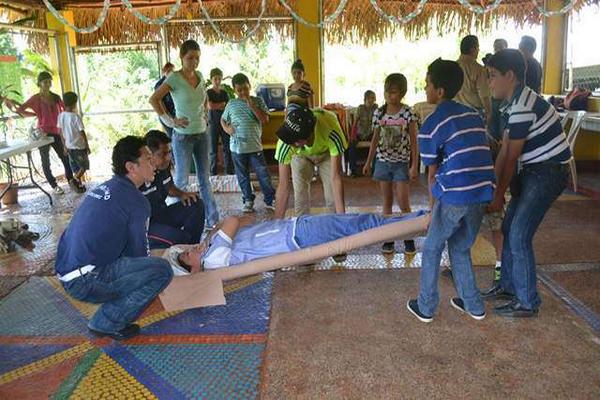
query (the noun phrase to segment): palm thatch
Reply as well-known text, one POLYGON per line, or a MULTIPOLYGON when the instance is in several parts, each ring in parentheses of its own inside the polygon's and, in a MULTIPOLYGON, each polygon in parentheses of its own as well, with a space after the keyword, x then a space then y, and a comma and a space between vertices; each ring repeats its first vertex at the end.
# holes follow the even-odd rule
MULTIPOLYGON (((541 23, 542 17, 531 0, 504 0, 496 10, 483 15, 476 14, 465 8, 455 0, 429 0, 421 14, 407 24, 401 25, 385 21, 376 12, 367 0, 350 0, 342 15, 324 29, 325 38, 332 43, 353 43, 370 44, 379 42, 401 31, 408 39, 418 39, 434 31, 442 34, 452 31, 464 33, 471 31, 488 31, 498 24, 511 21, 518 26, 541 23)), ((161 37, 159 26, 146 24, 130 13, 124 6, 112 5, 106 20, 99 30, 90 34, 77 34, 78 44, 85 46, 104 44, 119 44, 158 41, 161 37)), ((201 21, 204 17, 196 0, 185 0, 175 18, 181 22, 167 25, 168 42, 174 47, 187 38, 196 38, 206 43, 219 43, 222 39, 206 21, 201 21)), ((204 4, 213 18, 255 18, 259 14, 260 0, 205 0, 204 4)), ((268 0, 265 18, 252 40, 265 40, 272 28, 285 37, 293 37, 293 23, 290 15, 277 0, 268 0), (288 17, 287 19, 269 20, 269 17, 288 17)), ((73 11, 76 26, 83 27, 93 25, 99 17, 102 1, 73 1, 63 0, 52 2, 64 9, 73 11)), ((174 0, 140 0, 132 2, 140 12, 152 19, 167 14, 174 0)), ((419 0, 378 0, 383 10, 389 14, 399 16, 406 15, 415 9, 419 0)), ((254 24, 252 20, 244 21, 235 20, 216 23, 224 34, 233 39, 240 39, 254 24)), ((323 0, 323 14, 329 16, 337 7, 340 0, 323 0)), ((575 10, 587 4, 599 4, 600 0, 577 0, 575 10)), ((47 47, 43 40, 34 37, 32 45, 40 50, 47 47)), ((44 13, 40 11, 36 26, 46 27, 44 13)), ((471 0, 474 5, 490 4, 493 0, 471 0)), ((302 2, 298 0, 286 0, 295 10, 302 2)))

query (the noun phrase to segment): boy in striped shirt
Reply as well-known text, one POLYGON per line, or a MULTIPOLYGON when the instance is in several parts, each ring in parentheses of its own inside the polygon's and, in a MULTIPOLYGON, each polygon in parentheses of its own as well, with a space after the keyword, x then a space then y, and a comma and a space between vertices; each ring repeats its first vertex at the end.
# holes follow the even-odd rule
POLYGON ((407 309, 422 322, 431 322, 439 301, 438 274, 442 253, 447 241, 454 282, 458 295, 450 301, 452 306, 478 320, 485 318, 485 309, 475 281, 470 254, 470 250, 477 236, 487 204, 492 200, 494 189, 494 169, 483 120, 477 111, 452 100, 462 86, 464 77, 462 69, 457 62, 438 59, 428 67, 425 89, 428 103, 437 105, 435 112, 429 116, 421 128, 418 137, 422 160, 429 168, 430 205, 432 209, 432 217, 423 250, 419 297, 408 301, 407 309))
POLYGON ((503 245, 501 278, 500 283, 482 294, 485 299, 511 299, 508 303, 496 307, 495 312, 504 317, 530 317, 536 315, 541 302, 536 287, 536 267, 532 241, 534 235, 549 208, 566 187, 569 175, 568 164, 572 156, 556 110, 533 90, 524 85, 526 64, 521 52, 513 49, 507 49, 494 54, 488 61, 491 90, 494 98, 507 101, 508 105, 504 112, 508 117, 508 126, 496 164, 498 183, 489 211, 500 210, 503 205, 505 193, 510 184, 511 195, 502 228, 505 240, 503 245))

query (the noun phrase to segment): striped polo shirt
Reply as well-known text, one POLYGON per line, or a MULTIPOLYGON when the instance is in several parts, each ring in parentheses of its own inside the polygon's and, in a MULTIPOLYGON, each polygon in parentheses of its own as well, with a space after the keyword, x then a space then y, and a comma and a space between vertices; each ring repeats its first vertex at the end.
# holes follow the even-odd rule
MULTIPOLYGON (((262 125, 250 107, 244 100, 238 99, 233 99, 228 102, 221 117, 225 122, 233 126, 235 130, 230 139, 230 150, 235 153, 241 154, 254 153, 262 151, 262 125)), ((251 96, 250 99, 256 107, 268 114, 269 110, 262 98, 251 96)))
POLYGON ((517 89, 510 104, 503 111, 508 117, 508 131, 509 139, 518 140, 526 139, 519 161, 523 165, 533 164, 548 161, 559 163, 566 163, 571 159, 572 155, 559 119, 558 114, 554 108, 538 94, 528 87, 522 87, 517 89))
POLYGON ((491 153, 486 136, 484 124, 482 119, 477 111, 454 101, 445 101, 438 105, 434 113, 427 118, 420 130, 418 137, 419 147, 424 165, 432 165, 437 164, 439 166, 432 192, 435 198, 445 203, 457 205, 463 205, 487 202, 491 201, 493 197, 495 177, 491 153))

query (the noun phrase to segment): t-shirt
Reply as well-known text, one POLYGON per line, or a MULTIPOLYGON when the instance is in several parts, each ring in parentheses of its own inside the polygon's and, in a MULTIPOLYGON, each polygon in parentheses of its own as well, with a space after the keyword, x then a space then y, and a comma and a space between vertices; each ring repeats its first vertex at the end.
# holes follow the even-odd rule
POLYGON ((80 116, 76 113, 64 111, 59 116, 57 126, 61 129, 65 139, 65 145, 67 149, 78 149, 82 150, 86 149, 86 143, 82 131, 84 131, 84 125, 80 116))
POLYGON ((288 104, 298 104, 304 106, 308 106, 308 99, 312 96, 314 92, 309 82, 305 81, 302 81, 299 87, 295 89, 293 88, 295 84, 290 85, 287 90, 288 104))
POLYGON ((533 57, 526 60, 527 68, 526 66, 525 81, 527 86, 539 94, 541 92, 542 74, 542 67, 540 63, 533 57))
MULTIPOLYGON (((230 138, 230 151, 240 154, 252 153, 262 151, 262 124, 247 103, 240 99, 231 99, 225 108, 221 117, 225 122, 231 125, 235 128, 235 132, 230 138)), ((268 109, 262 98, 251 96, 250 99, 254 105, 267 114, 269 113, 268 109)))
POLYGON ((76 211, 69 224, 59 240, 55 265, 56 273, 64 275, 82 266, 91 265, 101 268, 112 263, 121 257, 145 257, 149 255, 147 232, 150 214, 150 206, 148 202, 131 180, 123 176, 115 176, 109 180, 89 191, 81 204, 76 211))
POLYGON ((184 128, 180 127, 174 128, 176 133, 185 134, 197 134, 206 132, 207 122, 204 104, 206 97, 206 92, 204 84, 204 79, 201 73, 196 71, 199 81, 198 85, 194 88, 186 81, 180 71, 172 73, 164 82, 171 87, 171 93, 175 106, 176 118, 187 118, 189 124, 184 128))
POLYGON ((438 105, 434 113, 429 116, 421 128, 418 137, 420 150, 423 163, 428 166, 434 164, 439 166, 432 191, 432 195, 437 199, 445 203, 457 205, 463 205, 490 202, 493 197, 495 177, 491 153, 486 136, 486 130, 482 119, 479 113, 473 109, 462 104, 452 101, 445 101, 438 105))
POLYGON ((239 229, 233 240, 220 229, 212 238, 208 249, 203 257, 203 264, 205 269, 211 269, 244 263, 256 259, 297 250, 300 249, 294 238, 296 219, 282 219, 267 221, 259 224, 246 226, 239 229))
POLYGON ((464 77, 463 84, 460 90, 456 95, 454 99, 455 101, 480 111, 485 109, 486 104, 489 104, 491 96, 488 81, 488 73, 486 68, 477 62, 473 56, 462 54, 457 62, 461 67, 464 73, 464 77))
POLYGON ((168 187, 174 182, 170 171, 168 168, 164 170, 157 170, 153 182, 149 183, 144 183, 139 189, 149 202, 151 207, 151 218, 155 216, 168 207, 165 201, 168 195, 168 187))
POLYGON ((508 116, 508 133, 509 139, 525 139, 525 143, 518 161, 523 165, 539 163, 545 161, 551 161, 559 163, 568 163, 572 155, 555 108, 527 86, 517 89, 510 104, 504 111, 508 116))
POLYGON ((207 90, 207 94, 208 100, 214 103, 217 103, 226 102, 230 99, 226 91, 222 89, 218 92, 217 92, 212 88, 211 88, 207 90))
POLYGON ((57 124, 59 115, 64 109, 64 104, 58 95, 52 94, 54 98, 55 102, 49 104, 47 101, 43 100, 40 94, 34 95, 19 107, 19 111, 23 111, 29 109, 33 110, 36 115, 38 121, 37 123, 37 127, 47 134, 58 135, 59 131, 57 124))
POLYGON ((370 140, 372 133, 373 123, 373 115, 376 109, 377 109, 377 105, 375 104, 368 108, 364 104, 360 104, 356 111, 357 119, 357 139, 363 141, 370 140))
POLYGON ((301 148, 289 145, 278 139, 275 154, 275 159, 281 164, 290 164, 292 159, 293 155, 308 156, 319 156, 328 153, 332 156, 342 155, 348 146, 346 138, 341 128, 336 115, 329 111, 321 109, 313 109, 312 111, 316 118, 316 124, 314 134, 314 143, 310 146, 304 146, 301 148))
POLYGON ((379 141, 376 156, 378 160, 388 162, 410 162, 411 148, 409 129, 410 123, 418 121, 418 117, 412 111, 410 107, 403 104, 398 113, 392 114, 388 114, 385 110, 385 106, 375 111, 373 118, 373 128, 379 128, 379 141))

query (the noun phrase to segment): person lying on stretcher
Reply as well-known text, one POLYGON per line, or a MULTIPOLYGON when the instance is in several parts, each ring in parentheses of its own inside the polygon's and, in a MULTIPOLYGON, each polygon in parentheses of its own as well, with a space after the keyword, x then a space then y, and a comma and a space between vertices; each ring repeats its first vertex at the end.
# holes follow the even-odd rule
POLYGON ((180 252, 177 256, 177 263, 190 272, 195 272, 231 266, 262 258, 318 245, 355 234, 384 225, 414 218, 424 215, 423 210, 401 216, 385 217, 374 214, 335 214, 305 215, 295 218, 271 220, 256 224, 248 217, 227 217, 218 231, 202 243, 186 251, 180 252))

